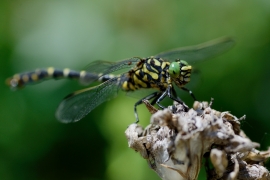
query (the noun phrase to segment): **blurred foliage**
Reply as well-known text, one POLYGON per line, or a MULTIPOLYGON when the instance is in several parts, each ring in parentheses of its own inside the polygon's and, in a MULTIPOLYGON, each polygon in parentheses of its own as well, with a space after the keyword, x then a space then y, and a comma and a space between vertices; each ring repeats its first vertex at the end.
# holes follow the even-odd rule
MULTIPOLYGON (((232 36, 236 38, 237 43, 235 47, 227 53, 198 65, 200 71, 198 83, 192 89, 198 99, 209 101, 212 96, 215 100, 213 108, 223 111, 230 111, 235 115, 239 117, 246 114, 247 118, 242 124, 244 130, 251 139, 260 143, 263 150, 270 144, 269 132, 270 98, 270 70, 270 0, 244 1, 225 0, 187 1, 180 0, 164 1, 159 0, 129 1, 92 1, 80 0, 76 1, 66 0, 53 1, 15 0, 11 1, 0 0, 0 75, 0 115, 0 179, 106 179, 115 180, 130 179, 134 180, 159 179, 157 175, 147 167, 147 163, 128 147, 124 134, 126 127, 134 121, 133 106, 137 99, 128 97, 123 93, 116 99, 110 101, 98 107, 85 118, 77 123, 69 124, 61 124, 54 118, 54 112, 63 97, 73 91, 84 88, 77 83, 66 80, 56 81, 49 81, 14 92, 4 85, 5 79, 15 73, 34 69, 38 67, 44 67, 53 66, 61 68, 67 67, 79 70, 92 61, 100 59, 113 61, 135 56, 146 57, 171 48, 197 44, 222 36, 232 36)), ((139 107, 140 123, 147 124, 150 116, 145 107, 139 107)), ((179 90, 179 94, 191 107, 193 99, 185 92, 179 90)))

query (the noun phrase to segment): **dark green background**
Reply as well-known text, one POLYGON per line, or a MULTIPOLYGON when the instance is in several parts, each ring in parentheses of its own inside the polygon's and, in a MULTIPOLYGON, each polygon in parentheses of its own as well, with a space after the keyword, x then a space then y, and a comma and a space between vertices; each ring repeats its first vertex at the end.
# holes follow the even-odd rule
MULTIPOLYGON (((76 82, 65 80, 44 82, 40 84, 26 87, 22 90, 13 92, 4 84, 5 79, 15 73, 50 66, 61 68, 67 67, 79 70, 84 68, 91 61, 100 59, 114 61, 135 56, 146 57, 171 48, 197 44, 222 36, 233 36, 237 42, 236 46, 228 52, 204 63, 197 65, 200 71, 199 75, 193 76, 191 88, 199 100, 209 101, 211 97, 215 98, 213 108, 222 111, 228 111, 239 117, 246 114, 247 118, 242 122, 242 126, 248 136, 254 141, 261 143, 262 149, 266 149, 269 144, 270 110, 270 70, 270 1, 266 0, 253 1, 249 0, 242 1, 226 0, 187 1, 181 0, 167 1, 157 0, 125 1, 121 0, 107 1, 93 1, 49 0, 45 1, 27 0, 0 0, 0 83, 0 140, 0 179, 103 179, 120 180, 129 179, 136 180, 159 179, 155 173, 148 168, 147 164, 140 156, 128 147, 124 132, 127 126, 134 122, 133 105, 137 99, 126 97, 123 92, 118 98, 98 107, 80 122, 72 124, 62 124, 57 121, 54 116, 55 111, 62 98, 73 91, 83 88, 76 82)), ((144 106, 138 108, 141 124, 146 125, 151 117, 144 106)), ((187 93, 180 91, 179 96, 192 106, 192 99, 187 93)))

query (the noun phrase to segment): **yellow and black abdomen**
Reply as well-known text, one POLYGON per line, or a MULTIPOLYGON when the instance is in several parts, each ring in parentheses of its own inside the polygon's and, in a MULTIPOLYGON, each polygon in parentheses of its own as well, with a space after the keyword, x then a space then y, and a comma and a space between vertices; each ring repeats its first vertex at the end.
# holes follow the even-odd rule
POLYGON ((94 81, 98 80, 103 82, 111 78, 113 78, 108 75, 100 77, 102 75, 96 75, 98 74, 91 73, 84 71, 76 71, 68 69, 68 68, 60 70, 61 69, 57 69, 50 67, 51 68, 43 69, 36 69, 36 70, 18 74, 16 74, 12 77, 7 79, 6 81, 7 85, 13 88, 21 88, 27 85, 36 83, 41 82, 44 80, 53 79, 61 79, 65 78, 70 79, 75 79, 85 84, 89 84, 94 81))
POLYGON ((126 78, 122 83, 122 89, 126 91, 133 91, 142 88, 155 88, 160 90, 164 90, 168 86, 166 74, 169 67, 169 63, 164 61, 160 58, 156 58, 150 57, 151 58, 146 58, 141 60, 137 65, 136 67, 131 70, 126 74, 126 78))

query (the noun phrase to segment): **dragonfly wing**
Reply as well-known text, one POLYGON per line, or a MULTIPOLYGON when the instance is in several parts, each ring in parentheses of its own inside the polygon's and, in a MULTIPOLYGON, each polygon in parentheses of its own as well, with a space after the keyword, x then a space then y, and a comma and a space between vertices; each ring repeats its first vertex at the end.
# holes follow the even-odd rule
POLYGON ((94 81, 103 76, 107 74, 113 73, 113 72, 128 68, 131 68, 135 66, 141 59, 142 58, 135 57, 133 58, 131 58, 124 60, 116 62, 105 61, 101 60, 95 61, 89 64, 84 70, 90 73, 97 74, 99 75, 95 77, 97 78, 91 78, 83 80, 83 81, 85 84, 89 84, 94 81))
POLYGON ((115 64, 117 63, 115 62, 113 62, 101 60, 96 60, 98 61, 94 61, 89 64, 84 68, 85 70, 86 71, 92 73, 97 73, 95 74, 103 73, 103 71, 105 71, 115 64))
POLYGON ((119 86, 119 78, 115 77, 97 86, 88 88, 81 90, 75 92, 65 98, 61 103, 58 108, 56 112, 56 116, 58 120, 64 123, 67 123, 79 121, 81 119, 94 109, 99 105, 104 102, 116 96, 118 92, 119 86))
POLYGON ((171 62, 177 60, 175 59, 187 60, 189 64, 190 63, 191 63, 211 58, 228 50, 235 44, 235 40, 229 37, 225 37, 217 39, 207 42, 198 45, 185 47, 175 49, 160 53, 155 56, 155 57, 159 58, 163 58, 163 59, 171 62))

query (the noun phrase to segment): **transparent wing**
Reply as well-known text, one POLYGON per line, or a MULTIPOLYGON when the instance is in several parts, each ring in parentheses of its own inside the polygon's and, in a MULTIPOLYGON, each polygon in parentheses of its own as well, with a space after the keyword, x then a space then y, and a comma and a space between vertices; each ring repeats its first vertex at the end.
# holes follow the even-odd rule
POLYGON ((127 68, 130 68, 134 66, 138 62, 142 59, 138 57, 134 57, 132 58, 116 62, 105 61, 101 60, 95 61, 89 64, 85 69, 85 71, 98 74, 101 73, 105 75, 105 74, 109 74, 116 71, 127 68))
POLYGON ((132 58, 116 62, 105 61, 101 60, 95 61, 89 64, 84 70, 92 74, 96 74, 99 76, 92 76, 91 78, 87 78, 83 80, 84 85, 85 84, 89 84, 95 81, 99 78, 107 74, 113 73, 113 72, 128 68, 131 68, 135 66, 137 62, 138 62, 142 59, 141 58, 135 57, 132 58))
POLYGON ((73 93, 64 99, 59 106, 56 112, 56 116, 58 120, 64 123, 67 123, 79 121, 81 119, 94 109, 99 105, 104 102, 116 96, 119 88, 119 78, 116 77, 109 80, 97 86, 77 91, 73 93))
POLYGON ((171 62, 176 60, 177 59, 187 60, 189 64, 190 63, 211 58, 228 50, 235 44, 235 42, 232 38, 228 37, 225 37, 217 39, 207 42, 198 45, 185 47, 174 49, 164 52, 158 54, 153 57, 162 58, 164 58, 163 59, 171 62))
POLYGON ((112 66, 116 64, 118 62, 113 62, 101 60, 96 60, 98 61, 94 61, 87 65, 84 69, 85 71, 98 74, 100 73, 104 73, 102 72, 105 71, 111 67, 112 66))

